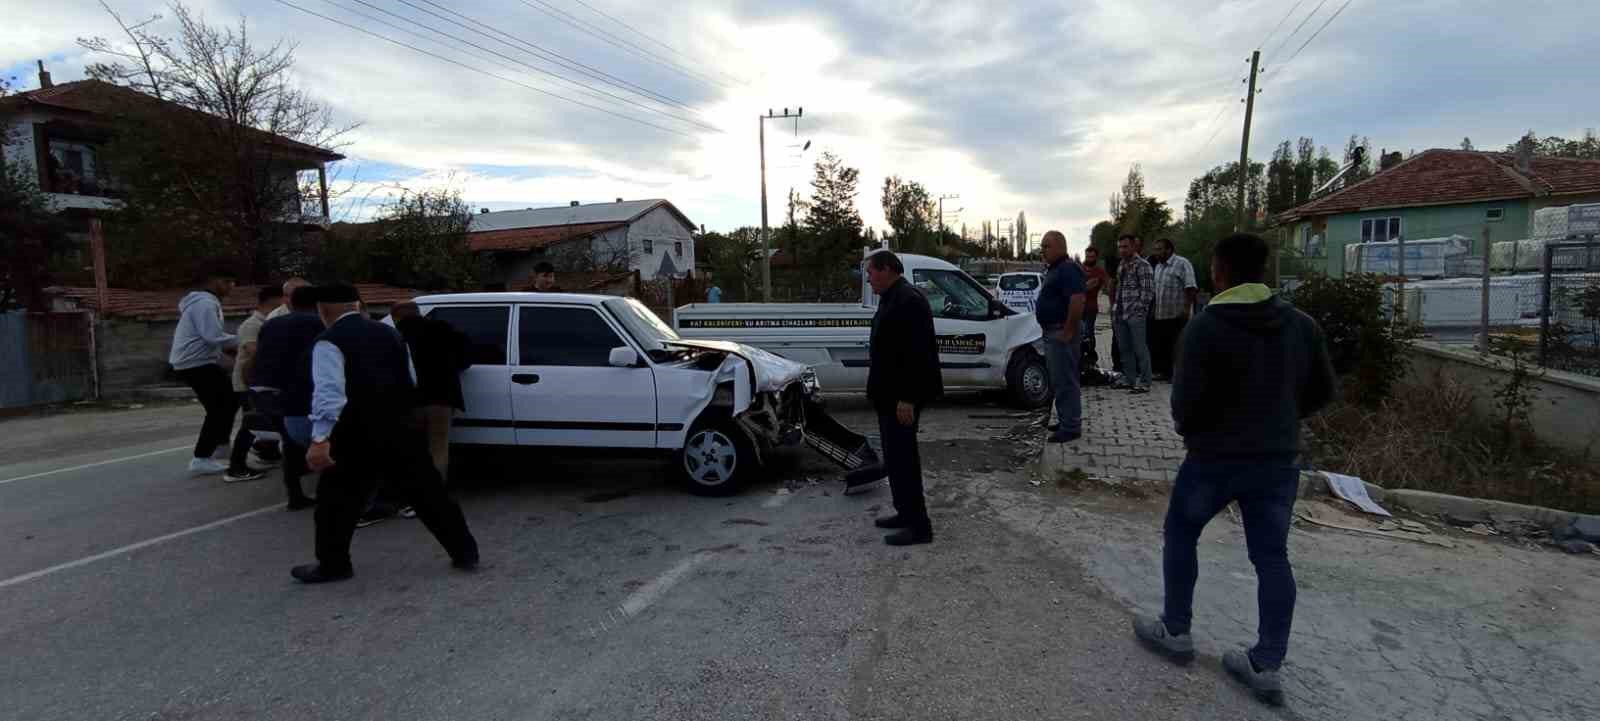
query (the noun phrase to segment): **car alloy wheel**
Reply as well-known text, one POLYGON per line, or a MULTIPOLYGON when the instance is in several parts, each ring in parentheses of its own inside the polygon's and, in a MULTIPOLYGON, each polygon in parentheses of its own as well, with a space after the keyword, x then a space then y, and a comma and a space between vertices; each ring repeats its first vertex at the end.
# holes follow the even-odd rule
POLYGON ((684 469, 690 480, 699 485, 713 487, 728 483, 735 477, 739 463, 738 450, 733 440, 719 428, 704 428, 694 433, 685 447, 683 454, 684 469))

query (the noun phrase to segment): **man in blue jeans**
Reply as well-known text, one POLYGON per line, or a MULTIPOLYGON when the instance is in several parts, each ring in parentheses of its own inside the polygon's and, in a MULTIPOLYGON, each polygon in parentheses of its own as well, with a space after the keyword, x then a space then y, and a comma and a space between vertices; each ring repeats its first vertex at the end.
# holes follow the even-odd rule
POLYGON ((1252 649, 1227 651, 1222 658, 1225 669, 1267 703, 1283 704, 1279 670, 1286 654, 1296 596, 1295 582, 1287 555, 1287 538, 1297 489, 1299 422, 1324 406, 1335 395, 1336 381, 1322 331, 1315 321, 1275 295, 1261 282, 1268 254, 1267 244, 1255 234, 1235 234, 1221 240, 1215 249, 1211 269, 1216 296, 1183 332, 1174 378, 1171 405, 1176 431, 1184 437, 1187 454, 1172 492, 1164 527, 1165 608, 1161 618, 1140 618, 1133 623, 1137 638, 1155 650, 1186 662, 1195 656, 1191 628, 1193 595, 1198 573, 1197 542, 1206 523, 1231 502, 1239 503, 1250 558, 1258 578, 1258 641, 1252 649))
POLYGON ((1085 300, 1085 279, 1082 267, 1067 255, 1065 236, 1058 231, 1052 230, 1043 235, 1041 247, 1042 257, 1048 266, 1038 299, 1035 313, 1045 343, 1046 359, 1053 387, 1057 424, 1048 442, 1057 443, 1073 442, 1081 437, 1081 404, 1079 367, 1081 358, 1082 317, 1085 300))
POLYGON ((1151 265, 1142 256, 1142 242, 1137 235, 1125 234, 1119 238, 1118 247, 1120 260, 1114 298, 1113 317, 1114 344, 1121 356, 1125 380, 1118 386, 1136 394, 1148 393, 1152 379, 1152 373, 1147 331, 1150 310, 1155 297, 1154 275, 1151 265))

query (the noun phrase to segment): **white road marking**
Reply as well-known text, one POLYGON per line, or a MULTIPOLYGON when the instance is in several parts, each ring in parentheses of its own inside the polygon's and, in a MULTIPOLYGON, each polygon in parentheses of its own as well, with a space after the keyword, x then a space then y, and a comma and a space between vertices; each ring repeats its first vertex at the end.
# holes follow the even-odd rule
POLYGON ((706 554, 695 554, 685 559, 663 573, 624 599, 619 608, 623 616, 630 618, 637 615, 654 603, 661 596, 680 581, 686 574, 705 559, 706 554))
POLYGON ((62 473, 86 469, 128 461, 141 459, 188 449, 192 449, 192 446, 183 446, 101 461, 47 471, 1 480, 0 485, 62 473))
POLYGON ((282 509, 284 505, 280 503, 250 511, 176 532, 138 542, 90 556, 14 577, 0 581, 0 589, 19 584, 58 572, 86 565, 175 539, 213 529, 268 512, 282 509))

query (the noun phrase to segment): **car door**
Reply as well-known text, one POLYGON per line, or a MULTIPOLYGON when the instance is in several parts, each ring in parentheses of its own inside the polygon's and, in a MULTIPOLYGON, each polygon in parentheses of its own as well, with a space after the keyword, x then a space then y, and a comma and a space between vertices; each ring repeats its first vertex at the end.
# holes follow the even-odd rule
POLYGON ((428 317, 447 322, 467 336, 470 344, 468 354, 471 365, 461 374, 461 380, 465 410, 453 420, 450 438, 455 443, 510 445, 516 443, 510 390, 511 386, 508 350, 511 324, 511 306, 507 304, 451 305, 433 306, 427 313, 428 317))
POLYGON ((1006 350, 1002 336, 1003 326, 995 316, 990 296, 960 271, 937 269, 914 269, 912 281, 927 297, 933 312, 943 378, 948 387, 983 387, 997 372, 1003 375, 1006 350))
POLYGON ((654 371, 645 360, 633 367, 611 367, 609 360, 611 350, 622 346, 638 350, 621 328, 596 307, 585 305, 545 305, 525 304, 517 306, 517 355, 511 373, 511 392, 518 444, 573 447, 650 448, 656 447, 657 411, 654 371))

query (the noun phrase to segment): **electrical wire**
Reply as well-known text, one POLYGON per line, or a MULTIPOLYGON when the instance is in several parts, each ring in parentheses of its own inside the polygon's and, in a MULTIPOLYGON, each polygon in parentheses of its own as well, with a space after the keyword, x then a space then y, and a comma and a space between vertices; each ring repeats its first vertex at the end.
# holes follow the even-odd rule
POLYGON ((695 137, 686 132, 660 125, 599 106, 594 105, 493 73, 419 47, 394 39, 359 26, 300 6, 286 0, 272 0, 280 4, 301 12, 361 33, 488 77, 503 81, 551 97, 627 121, 688 138, 695 137))
POLYGON ((523 4, 555 19, 612 45, 664 66, 692 79, 726 88, 726 84, 688 69, 601 29, 595 27, 571 15, 540 0, 519 0, 523 4))
POLYGON ((1326 4, 1327 0, 1320 0, 1318 4, 1300 22, 1290 34, 1283 39, 1270 55, 1271 58, 1276 58, 1284 47, 1295 37, 1311 18, 1326 4))
POLYGON ((1346 0, 1346 2, 1342 5, 1325 21, 1321 27, 1307 39, 1283 65, 1286 66, 1291 62, 1324 30, 1354 1, 1352 0, 1346 0))
POLYGON ((1272 37, 1304 2, 1306 0, 1297 0, 1287 13, 1286 13, 1257 47, 1257 51, 1268 42, 1270 41, 1272 37))
MULTIPOLYGON (((691 62, 696 62, 695 59, 650 35, 639 30, 622 20, 596 8, 583 0, 573 0, 579 5, 600 16, 610 20, 614 23, 684 59, 691 62)), ((726 78, 741 83, 745 82, 721 70, 713 69, 713 71, 726 78)))

